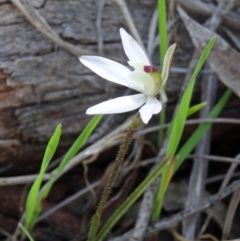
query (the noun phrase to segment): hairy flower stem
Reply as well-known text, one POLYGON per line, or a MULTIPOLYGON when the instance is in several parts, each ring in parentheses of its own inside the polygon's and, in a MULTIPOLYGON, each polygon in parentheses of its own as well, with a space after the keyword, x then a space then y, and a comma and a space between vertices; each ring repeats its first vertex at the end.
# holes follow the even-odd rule
POLYGON ((137 115, 132 122, 125 135, 123 141, 121 145, 112 170, 110 174, 107 182, 100 200, 97 210, 92 219, 91 225, 88 238, 88 241, 96 241, 96 239, 95 238, 100 225, 101 219, 102 214, 106 204, 109 196, 113 187, 119 171, 121 167, 123 160, 128 149, 130 143, 132 139, 133 134, 142 123, 142 121, 139 114, 137 114, 137 115))

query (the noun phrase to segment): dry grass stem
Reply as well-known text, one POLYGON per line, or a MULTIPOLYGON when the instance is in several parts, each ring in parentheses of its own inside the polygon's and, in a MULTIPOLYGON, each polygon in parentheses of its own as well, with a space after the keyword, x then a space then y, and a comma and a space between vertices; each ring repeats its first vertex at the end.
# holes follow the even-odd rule
POLYGON ((231 199, 228 209, 224 224, 224 226, 222 232, 222 240, 226 240, 227 238, 231 238, 229 235, 233 222, 234 217, 240 201, 240 188, 234 192, 231 199))
POLYGON ((103 38, 102 21, 102 16, 105 3, 105 0, 98 0, 97 3, 97 14, 96 21, 95 25, 96 23, 97 33, 97 37, 98 51, 99 55, 103 55, 103 38))
MULTIPOLYGON (((224 157, 220 156, 208 155, 201 155, 195 154, 193 155, 189 155, 188 158, 195 158, 207 160, 211 161, 222 162, 227 162, 231 163, 240 164, 240 159, 238 157, 234 158, 224 157)), ((231 179, 231 176, 230 177, 231 179)))
MULTIPOLYGON (((73 195, 56 205, 47 211, 45 212, 41 215, 39 217, 37 220, 37 222, 38 222, 46 218, 51 215, 58 210, 62 208, 72 202, 78 198, 79 198, 88 192, 89 192, 89 187, 84 187, 86 188, 82 189, 73 195)), ((100 183, 100 181, 93 182, 95 183, 90 184, 91 188, 92 189, 96 188, 100 183)))

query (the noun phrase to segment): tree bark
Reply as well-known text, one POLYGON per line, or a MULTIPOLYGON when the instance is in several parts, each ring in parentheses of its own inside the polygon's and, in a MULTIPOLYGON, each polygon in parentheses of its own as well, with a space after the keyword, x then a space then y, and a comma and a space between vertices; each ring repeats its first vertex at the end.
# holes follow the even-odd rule
MULTIPOLYGON (((60 146, 67 147, 87 124, 91 117, 84 114, 87 108, 97 103, 120 95, 124 92, 125 88, 101 79, 90 70, 81 64, 76 56, 64 49, 59 47, 36 29, 10 1, 0 0, 0 168, 10 163, 17 167, 24 164, 25 168, 36 161, 41 161, 44 149, 49 138, 58 123, 63 124, 63 133, 60 146)), ((95 52, 98 56, 96 23, 97 5, 95 0, 81 1, 34 0, 32 3, 37 11, 63 40, 90 52, 95 52)), ((125 24, 121 11, 110 3, 106 3, 103 11, 102 30, 105 56, 112 59, 116 58, 126 65, 127 59, 123 52, 119 32, 119 28, 125 24)), ((130 0, 128 4, 137 27, 142 37, 147 36, 148 26, 155 5, 154 1, 143 1, 130 0)))

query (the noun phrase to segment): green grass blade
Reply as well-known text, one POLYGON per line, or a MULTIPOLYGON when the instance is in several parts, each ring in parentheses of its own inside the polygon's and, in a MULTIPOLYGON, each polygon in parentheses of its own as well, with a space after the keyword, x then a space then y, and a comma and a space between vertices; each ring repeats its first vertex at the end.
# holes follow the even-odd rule
POLYGON ((100 121, 102 119, 103 115, 95 115, 91 120, 73 144, 65 155, 63 159, 57 169, 55 173, 51 178, 43 187, 40 192, 38 196, 37 203, 34 214, 32 218, 33 222, 35 223, 41 211, 41 201, 48 196, 49 193, 54 183, 59 176, 63 170, 64 168, 69 162, 78 152, 85 143, 100 121))
POLYGON ((26 203, 25 218, 24 225, 27 230, 31 230, 34 224, 34 215, 38 204, 37 200, 38 192, 39 192, 43 177, 46 171, 47 167, 53 156, 55 152, 59 142, 61 134, 61 125, 58 125, 56 128, 54 133, 50 139, 46 148, 45 152, 41 166, 39 175, 38 176, 32 186, 29 192, 26 203))
MULTIPOLYGON (((167 23, 167 18, 166 14, 167 12, 166 8, 166 4, 165 0, 158 0, 158 19, 159 39, 159 45, 160 63, 161 67, 163 66, 163 62, 168 46, 168 42, 167 23)), ((164 124, 165 122, 166 113, 165 112, 165 108, 163 108, 163 109, 160 113, 160 120, 159 118, 160 124, 164 124)), ((160 147, 164 137, 164 130, 160 130, 159 132, 158 141, 160 147)))
MULTIPOLYGON (((188 109, 187 117, 188 117, 192 115, 198 111, 206 105, 206 102, 204 102, 193 106, 188 109)), ((171 132, 171 130, 174 122, 174 118, 173 118, 168 128, 167 129, 168 136, 171 132)))
POLYGON ((167 12, 166 8, 166 4, 165 0, 158 0, 158 19, 159 37, 160 37, 159 41, 160 59, 161 67, 163 64, 164 56, 165 56, 168 46, 168 42, 167 25, 167 18, 166 14, 167 12))
POLYGON ((187 115, 187 117, 188 117, 192 115, 200 110, 204 107, 206 106, 207 102, 203 102, 201 103, 200 103, 189 108, 187 115))
POLYGON ((77 153, 85 143, 97 125, 100 121, 103 115, 95 115, 91 120, 73 144, 66 154, 61 162, 52 178, 45 184, 40 192, 39 191, 41 181, 44 174, 37 178, 34 190, 31 192, 35 194, 31 194, 31 200, 27 201, 28 210, 28 214, 32 214, 28 217, 24 227, 28 227, 31 229, 36 221, 41 211, 41 201, 48 196, 52 186, 63 170, 64 168, 69 162, 77 153), (38 194, 38 198, 36 198, 37 193, 38 194), (36 199, 34 201, 34 203, 32 199, 36 199))
POLYGON ((41 191, 40 196, 40 200, 46 197, 48 194, 53 184, 58 177, 61 173, 65 167, 69 162, 79 151, 88 139, 91 134, 94 130, 100 121, 102 119, 103 115, 95 115, 91 120, 80 135, 73 144, 64 157, 57 169, 54 175, 46 184, 41 191))
MULTIPOLYGON (((170 134, 169 141, 166 153, 167 156, 170 155, 174 156, 178 147, 184 128, 186 119, 187 119, 190 103, 195 82, 196 78, 207 58, 216 39, 216 35, 210 39, 210 40, 204 49, 200 57, 196 67, 188 85, 184 93, 180 103, 179 108, 173 122, 170 134)), ((157 193, 153 210, 152 215, 152 221, 158 220, 162 208, 163 200, 166 188, 168 184, 168 175, 169 171, 167 167, 162 174, 160 185, 157 193)))
MULTIPOLYGON (((201 139, 206 132, 208 131, 212 124, 210 123, 204 123, 206 124, 201 124, 178 152, 178 159, 175 168, 175 172, 176 172, 186 158, 194 148, 201 139)), ((232 91, 229 89, 227 90, 226 90, 224 94, 215 106, 208 116, 208 118, 216 118, 220 114, 222 110, 225 106, 227 102, 231 96, 232 95, 232 91)))
POLYGON ((201 55, 193 74, 181 100, 178 111, 175 118, 174 119, 174 123, 172 128, 168 146, 166 154, 169 155, 175 155, 178 145, 180 141, 185 124, 186 119, 187 117, 191 99, 194 85, 195 84, 195 80, 207 58, 216 39, 215 35, 209 42, 206 46, 201 55))
POLYGON ((172 158, 167 157, 163 160, 145 179, 134 191, 120 206, 108 220, 100 230, 96 238, 96 240, 101 241, 104 239, 111 229, 117 222, 127 211, 136 201, 143 193, 152 182, 159 176, 163 169, 166 165, 170 165, 172 162, 172 158))
POLYGON ((27 229, 20 223, 18 225, 21 229, 23 233, 27 236, 30 241, 34 241, 34 240, 31 236, 27 229))

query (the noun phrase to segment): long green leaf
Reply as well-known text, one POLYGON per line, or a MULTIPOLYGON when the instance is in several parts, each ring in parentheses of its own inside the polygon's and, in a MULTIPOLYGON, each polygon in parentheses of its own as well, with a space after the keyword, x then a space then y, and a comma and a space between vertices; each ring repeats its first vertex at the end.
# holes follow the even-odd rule
POLYGON ((187 87, 181 100, 178 111, 175 118, 174 119, 174 123, 172 128, 168 146, 166 154, 169 155, 175 155, 178 145, 180 141, 185 124, 186 119, 188 115, 188 112, 194 86, 196 78, 207 58, 216 39, 215 35, 209 42, 203 51, 198 62, 193 74, 187 87))
POLYGON ((127 211, 136 201, 143 193, 147 188, 161 173, 163 169, 166 165, 170 165, 172 162, 172 158, 168 157, 169 158, 165 158, 145 179, 134 191, 120 206, 108 220, 100 230, 96 238, 97 241, 102 241, 117 222, 127 211))
MULTIPOLYGON (((201 102, 203 103, 200 103, 189 108, 188 110, 187 117, 189 117, 201 109, 206 105, 206 102, 201 102)), ((170 124, 167 129, 168 136, 171 132, 174 121, 174 118, 173 118, 170 124)))
MULTIPOLYGON (((166 153, 167 156, 170 155, 174 156, 178 147, 183 131, 188 114, 189 107, 196 78, 207 58, 216 39, 215 35, 209 42, 206 46, 201 55, 193 74, 180 102, 179 108, 173 122, 172 128, 170 134, 169 141, 166 153)), ((163 200, 166 188, 168 184, 168 178, 167 178, 169 171, 167 167, 166 170, 163 171, 159 189, 158 190, 152 215, 152 221, 158 220, 162 208, 163 200)))
MULTIPOLYGON (((160 63, 161 67, 163 67, 163 63, 164 57, 167 51, 168 46, 168 42, 167 23, 167 17, 166 13, 167 13, 165 0, 158 0, 158 21, 159 39, 160 63)), ((164 124, 165 123, 166 111, 164 107, 163 109, 160 113, 160 124, 164 124)), ((159 146, 160 146, 164 137, 164 130, 160 130, 159 133, 158 142, 159 146)))
POLYGON ((167 19, 166 12, 167 12, 166 8, 166 4, 165 0, 158 0, 158 21, 159 35, 160 39, 159 40, 160 59, 161 67, 163 64, 164 56, 165 56, 168 46, 168 42, 167 25, 167 19))
POLYGON ((65 167, 69 162, 79 151, 88 139, 91 134, 94 130, 100 121, 102 119, 103 115, 95 115, 91 120, 80 135, 73 144, 64 157, 57 169, 54 175, 46 184, 41 191, 40 198, 40 199, 45 198, 48 194, 53 184, 58 177, 62 172, 65 167))
POLYGON ((66 154, 58 167, 56 171, 49 181, 45 184, 41 190, 38 195, 37 202, 36 200, 37 205, 35 207, 34 213, 32 216, 32 223, 35 223, 41 211, 41 201, 48 196, 49 193, 54 183, 61 174, 63 170, 65 167, 74 156, 78 153, 81 148, 85 143, 102 118, 103 115, 95 115, 88 124, 83 131, 75 141, 66 154))
POLYGON ((58 125, 56 128, 54 133, 50 139, 50 140, 46 148, 45 152, 41 166, 39 175, 38 176, 32 186, 29 192, 26 203, 25 218, 24 225, 27 230, 31 230, 34 224, 34 220, 33 219, 36 207, 38 205, 37 198, 40 187, 42 183, 43 177, 46 171, 47 167, 53 156, 59 143, 60 138, 61 134, 61 125, 58 125))

